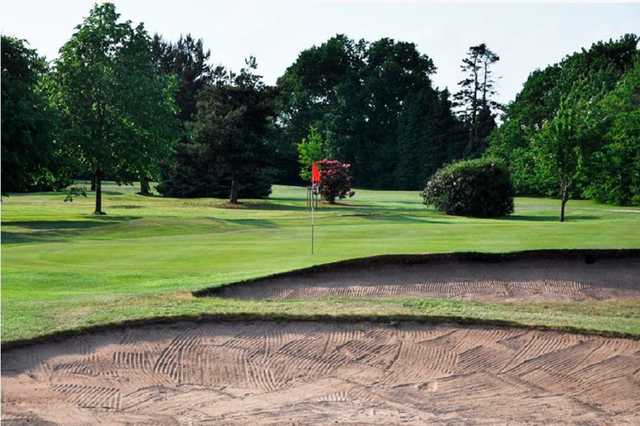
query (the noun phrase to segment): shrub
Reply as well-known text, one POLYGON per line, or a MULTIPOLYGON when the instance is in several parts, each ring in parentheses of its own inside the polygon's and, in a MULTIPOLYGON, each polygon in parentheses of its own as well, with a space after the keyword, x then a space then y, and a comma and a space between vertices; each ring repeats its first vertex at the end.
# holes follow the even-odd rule
POLYGON ((352 178, 350 174, 350 165, 336 160, 325 160, 318 161, 320 173, 320 180, 319 191, 323 198, 331 204, 335 203, 336 198, 352 197, 355 193, 351 188, 352 178))
POLYGON ((424 203, 448 214, 479 217, 500 217, 512 213, 514 208, 513 201, 514 192, 509 173, 506 168, 492 159, 477 159, 475 160, 460 161, 446 166, 437 171, 427 183, 423 193, 424 203))

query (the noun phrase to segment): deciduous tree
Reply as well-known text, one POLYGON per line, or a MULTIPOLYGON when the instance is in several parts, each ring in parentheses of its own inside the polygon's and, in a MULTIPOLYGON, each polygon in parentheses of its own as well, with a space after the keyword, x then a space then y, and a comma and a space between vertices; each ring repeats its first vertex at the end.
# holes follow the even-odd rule
POLYGON ((100 3, 92 8, 88 17, 79 25, 69 41, 61 48, 59 58, 55 61, 51 99, 62 115, 64 121, 58 136, 64 143, 68 153, 76 157, 93 176, 96 184, 95 214, 103 214, 102 203, 101 182, 106 176, 122 183, 131 181, 133 176, 148 173, 150 164, 167 155, 171 143, 174 111, 173 91, 170 79, 159 73, 152 56, 151 41, 142 23, 134 27, 130 21, 121 21, 113 3, 100 3))
POLYGON ((57 150, 52 134, 55 118, 55 113, 48 108, 46 94, 43 90, 43 78, 48 71, 46 61, 33 49, 29 48, 26 41, 3 35, 1 39, 2 87, 1 91, 2 105, 2 193, 52 189, 60 177, 60 168, 58 163, 57 150))
POLYGON ((300 177, 307 183, 311 177, 311 167, 313 162, 322 160, 331 157, 330 151, 323 137, 317 129, 313 126, 309 128, 309 134, 297 145, 298 153, 298 160, 300 164, 300 177))
POLYGON ((551 121, 545 124, 542 130, 537 136, 539 140, 536 146, 536 166, 537 172, 546 178, 555 181, 561 201, 560 218, 561 223, 565 220, 565 209, 568 202, 582 171, 589 166, 590 154, 593 148, 594 137, 597 133, 597 129, 602 122, 594 108, 594 97, 583 94, 586 90, 583 85, 578 85, 561 101, 559 109, 551 121))
POLYGON ((597 42, 587 49, 583 49, 568 56, 558 63, 532 72, 514 101, 507 106, 502 125, 491 134, 488 155, 500 158, 509 167, 517 194, 562 196, 556 179, 553 175, 536 173, 538 144, 545 140, 539 137, 547 123, 551 122, 559 111, 561 103, 575 88, 577 81, 581 86, 581 98, 595 97, 607 99, 607 92, 619 91, 609 99, 616 99, 622 102, 615 107, 606 106, 601 100, 600 106, 592 104, 589 110, 596 111, 601 108, 601 115, 608 119, 598 125, 599 135, 593 137, 597 143, 591 147, 590 165, 581 169, 581 174, 572 184, 572 192, 577 196, 595 197, 602 201, 631 203, 633 198, 628 191, 617 192, 633 179, 619 179, 620 176, 633 176, 634 140, 633 131, 620 133, 630 135, 613 142, 611 129, 624 121, 623 117, 631 118, 638 107, 633 107, 634 89, 616 89, 634 68, 634 58, 638 57, 638 35, 626 34, 618 39, 597 42))

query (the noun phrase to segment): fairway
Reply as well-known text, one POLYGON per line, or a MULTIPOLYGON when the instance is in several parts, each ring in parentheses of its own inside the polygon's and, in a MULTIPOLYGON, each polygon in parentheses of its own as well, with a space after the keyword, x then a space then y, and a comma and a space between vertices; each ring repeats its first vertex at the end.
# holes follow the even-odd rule
POLYGON ((305 208, 305 189, 296 187, 275 186, 270 199, 245 201, 233 209, 222 199, 179 199, 139 196, 131 186, 105 186, 105 217, 91 215, 93 198, 78 198, 72 203, 64 203, 64 194, 48 193, 4 196, 2 207, 2 339, 8 342, 91 326, 152 317, 214 315, 301 316, 357 316, 389 318, 396 316, 445 316, 481 320, 498 320, 526 324, 640 335, 640 313, 634 300, 527 302, 492 303, 449 300, 389 298, 383 300, 251 301, 193 297, 191 291, 328 262, 373 255, 467 251, 502 252, 535 249, 572 248, 640 248, 640 209, 602 205, 589 201, 570 201, 567 223, 558 223, 558 200, 517 197, 515 214, 499 220, 446 216, 424 206, 417 192, 357 190, 354 198, 332 206, 321 204, 316 217, 317 254, 310 255, 309 215, 305 208))

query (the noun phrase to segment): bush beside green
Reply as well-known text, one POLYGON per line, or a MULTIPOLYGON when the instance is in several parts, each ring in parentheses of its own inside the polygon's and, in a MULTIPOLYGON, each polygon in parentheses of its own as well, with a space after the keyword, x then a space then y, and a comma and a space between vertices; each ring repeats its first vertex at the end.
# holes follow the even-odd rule
POLYGON ((508 170, 493 159, 476 159, 456 162, 440 169, 427 183, 423 193, 424 204, 432 205, 437 209, 451 215, 455 215, 479 217, 501 217, 512 213, 514 209, 513 199, 514 191, 508 170))

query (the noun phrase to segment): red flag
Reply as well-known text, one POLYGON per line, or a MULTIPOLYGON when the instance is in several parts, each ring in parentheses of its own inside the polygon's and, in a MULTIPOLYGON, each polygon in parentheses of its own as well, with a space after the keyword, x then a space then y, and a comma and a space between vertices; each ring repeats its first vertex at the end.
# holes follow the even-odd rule
POLYGON ((320 172, 317 163, 317 161, 314 161, 312 165, 312 184, 319 184, 320 182, 320 172))

